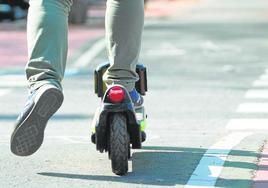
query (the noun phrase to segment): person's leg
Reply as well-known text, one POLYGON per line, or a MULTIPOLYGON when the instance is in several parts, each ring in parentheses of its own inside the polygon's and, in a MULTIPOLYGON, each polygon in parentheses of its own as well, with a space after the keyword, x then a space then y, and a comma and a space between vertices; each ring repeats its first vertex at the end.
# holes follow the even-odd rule
POLYGON ((43 85, 48 84, 52 84, 61 89, 61 82, 63 78, 64 74, 67 54, 67 49, 68 19, 68 15, 72 0, 30 0, 30 6, 28 16, 27 32, 29 60, 26 66, 26 73, 29 84, 32 90, 36 89, 43 85))
POLYGON ((111 65, 104 75, 104 80, 108 85, 115 84, 121 84, 126 87, 129 92, 134 89, 135 83, 139 78, 135 71, 139 56, 141 45, 141 39, 144 21, 144 0, 108 0, 107 2, 106 19, 105 23, 106 27, 107 51, 108 50, 109 61, 111 65))
POLYGON ((20 156, 27 156, 32 154, 39 149, 43 141, 44 136, 44 132, 47 122, 52 115, 58 110, 62 103, 63 99, 63 95, 61 89, 61 81, 64 74, 67 52, 67 37, 68 23, 67 23, 69 8, 70 10, 71 0, 31 0, 29 10, 27 31, 28 45, 29 61, 26 67, 26 72, 30 88, 30 94, 26 104, 22 112, 16 121, 14 130, 11 136, 11 142, 10 146, 13 153, 20 156))

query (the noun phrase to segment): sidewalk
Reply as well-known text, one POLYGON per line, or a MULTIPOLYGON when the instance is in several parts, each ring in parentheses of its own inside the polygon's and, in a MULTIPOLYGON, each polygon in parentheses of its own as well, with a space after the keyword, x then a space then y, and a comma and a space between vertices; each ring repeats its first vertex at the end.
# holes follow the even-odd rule
MULTIPOLYGON (((0 23, 0 42, 0 67, 5 68, 18 69, 22 69, 27 61, 27 56, 26 23, 25 19, 20 21, 9 23, 0 23)), ((89 23, 84 26, 75 26, 71 25, 69 29, 69 48, 68 59, 70 59, 76 51, 81 49, 88 41, 93 40, 100 37, 104 35, 104 19, 105 7, 102 7, 95 10, 90 10, 90 16, 93 17, 89 19, 89 23), (94 18, 100 22, 103 22, 94 25, 94 18)), ((187 6, 190 6, 198 0, 152 0, 148 2, 147 7, 145 13, 147 19, 165 18, 177 15, 182 13, 182 9, 187 6)))

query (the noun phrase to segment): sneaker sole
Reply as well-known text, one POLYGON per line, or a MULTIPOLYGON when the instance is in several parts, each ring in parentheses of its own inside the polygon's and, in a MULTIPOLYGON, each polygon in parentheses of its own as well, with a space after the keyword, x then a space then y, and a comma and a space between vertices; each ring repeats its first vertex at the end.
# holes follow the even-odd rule
POLYGON ((38 150, 42 144, 44 137, 44 131, 46 127, 47 122, 50 118, 60 107, 63 101, 63 95, 61 91, 55 88, 49 88, 42 93, 37 99, 33 108, 25 120, 21 124, 14 132, 11 137, 11 150, 15 155, 22 156, 27 156, 32 154, 38 150))

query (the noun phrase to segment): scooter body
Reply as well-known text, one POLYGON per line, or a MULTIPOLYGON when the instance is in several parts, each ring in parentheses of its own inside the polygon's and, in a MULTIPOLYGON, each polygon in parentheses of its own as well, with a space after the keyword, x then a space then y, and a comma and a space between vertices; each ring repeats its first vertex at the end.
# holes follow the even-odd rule
MULTIPOLYGON (((142 147, 142 143, 145 139, 144 129, 146 125, 146 116, 144 107, 135 108, 131 100, 131 98, 127 90, 121 85, 112 85, 107 88, 101 79, 104 72, 109 66, 109 64, 103 64, 95 70, 95 91, 101 99, 101 105, 96 111, 92 124, 92 136, 91 138, 92 142, 96 144, 96 149, 101 152, 107 151, 112 162, 112 171, 118 175, 123 175, 127 173, 128 169, 128 160, 131 156, 130 148, 139 149, 142 147)), ((145 94, 147 90, 147 83, 142 82, 138 88, 136 84, 136 89, 141 93, 145 94)), ((144 74, 146 77, 146 69, 142 65, 138 65, 143 68, 142 72, 143 76, 140 76, 141 80, 145 81, 144 74)))
MULTIPOLYGON (((109 143, 107 142, 109 139, 109 122, 110 118, 113 114, 117 113, 121 114, 125 116, 127 120, 127 128, 130 139, 130 144, 132 144, 132 148, 135 149, 140 149, 142 140, 141 135, 140 121, 137 119, 136 112, 133 105, 131 101, 131 99, 126 89, 122 86, 118 85, 111 86, 113 87, 108 88, 104 95, 104 97, 102 100, 100 108, 98 108, 95 114, 92 124, 92 128, 94 129, 95 127, 95 140, 96 141, 92 140, 96 145, 96 149, 101 152, 106 151, 108 151, 109 147, 109 143), (109 94, 110 88, 116 87, 114 86, 120 87, 122 88, 126 95, 124 99, 124 100, 119 103, 115 103, 111 102, 109 98, 109 94)), ((136 110, 140 110, 142 109, 138 109, 136 110)))

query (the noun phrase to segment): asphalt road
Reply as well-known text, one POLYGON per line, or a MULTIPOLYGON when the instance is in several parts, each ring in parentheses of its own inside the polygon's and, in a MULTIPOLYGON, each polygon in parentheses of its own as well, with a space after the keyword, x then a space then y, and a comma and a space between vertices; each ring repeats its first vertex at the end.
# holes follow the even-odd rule
POLYGON ((234 2, 230 0, 222 2, 215 1, 204 1, 188 12, 184 17, 167 19, 160 19, 148 22, 144 32, 141 60, 148 68, 149 91, 144 99, 149 119, 147 129, 148 139, 144 144, 143 150, 133 150, 129 175, 122 177, 116 176, 111 171, 110 162, 106 154, 98 153, 89 138, 90 124, 99 101, 93 92, 92 70, 100 62, 105 61, 106 57, 104 50, 87 66, 81 68, 77 72, 73 71, 74 65, 69 65, 64 83, 65 103, 48 125, 46 131, 45 140, 39 151, 30 157, 17 157, 11 154, 9 147, 9 139, 13 124, 27 97, 27 91, 22 83, 17 81, 24 75, 10 76, 0 75, 0 181, 0 187, 134 187, 180 187, 186 186, 251 187, 259 152, 268 136, 266 126, 259 127, 258 120, 267 120, 267 110, 261 110, 259 105, 267 103, 267 95, 253 95, 252 90, 260 93, 268 88, 264 85, 251 85, 262 75, 266 76, 265 70, 268 66, 268 42, 268 23, 263 16, 268 7, 266 1, 238 1, 234 2), (243 126, 249 122, 248 129, 243 126))

